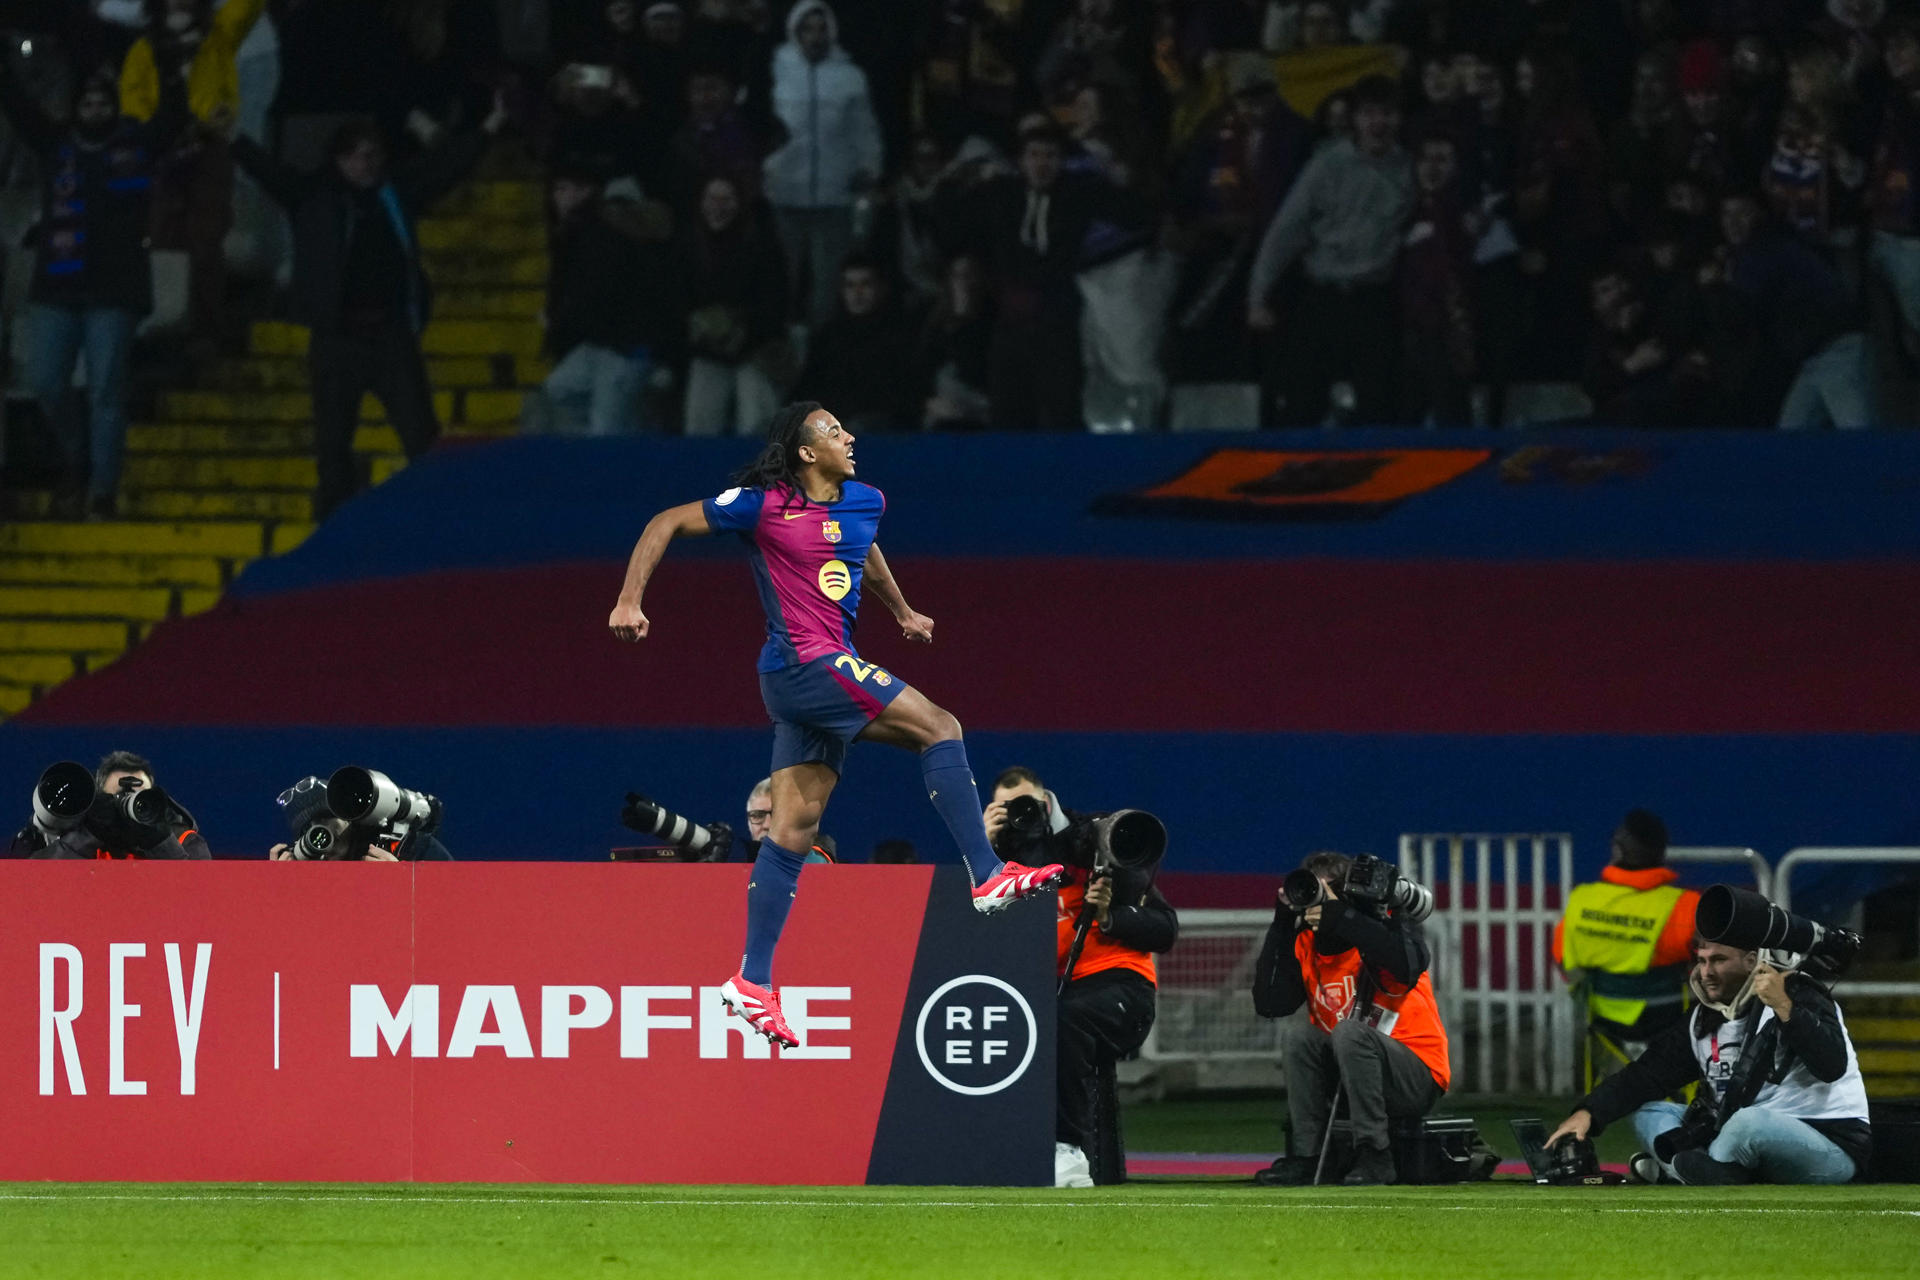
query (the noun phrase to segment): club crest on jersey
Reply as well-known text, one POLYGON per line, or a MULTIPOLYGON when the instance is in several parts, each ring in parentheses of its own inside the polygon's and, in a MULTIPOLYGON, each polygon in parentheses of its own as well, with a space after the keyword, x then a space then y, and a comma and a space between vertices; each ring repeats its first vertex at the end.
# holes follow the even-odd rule
POLYGON ((845 597, 851 590, 851 574, 847 565, 837 560, 831 560, 821 567, 818 576, 818 584, 821 590, 829 599, 837 601, 845 597))
POLYGON ((823 523, 822 529, 825 540, 830 543, 838 543, 843 539, 840 524, 837 520, 828 520, 823 523))

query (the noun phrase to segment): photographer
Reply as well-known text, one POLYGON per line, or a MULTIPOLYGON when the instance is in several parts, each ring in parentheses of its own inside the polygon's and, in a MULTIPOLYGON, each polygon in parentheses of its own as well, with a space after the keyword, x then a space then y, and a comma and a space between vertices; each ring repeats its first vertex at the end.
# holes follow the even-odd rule
MULTIPOLYGON (((1252 993, 1258 1014, 1282 1018, 1307 1004, 1309 1019, 1289 1029, 1283 1052, 1288 1086, 1290 1151, 1255 1176, 1260 1185, 1301 1186, 1313 1181, 1336 1093, 1344 1087, 1355 1155, 1347 1185, 1391 1184, 1397 1176, 1389 1144, 1388 1119, 1425 1116, 1445 1093, 1450 1077, 1448 1045, 1427 974, 1430 957, 1422 936, 1405 902, 1360 903, 1353 893, 1354 860, 1336 852, 1312 854, 1282 892, 1257 965, 1252 993)), ((1396 890, 1426 891, 1388 879, 1396 890)))
POLYGON ((1093 1186, 1088 1154, 1094 1140, 1096 1095, 1100 1068, 1138 1051, 1152 1027, 1156 1010, 1156 969, 1153 954, 1170 950, 1179 932, 1176 913, 1152 883, 1153 867, 1114 866, 1110 872, 1093 870, 1091 860, 1074 854, 1075 833, 1090 830, 1094 816, 1067 812, 1032 770, 1016 766, 1000 773, 983 817, 990 841, 1002 859, 1066 863, 1070 879, 1059 890, 1057 917, 1057 965, 1064 978, 1082 907, 1092 909, 1092 921, 1058 1002, 1056 1148, 1056 1186, 1093 1186))
POLYGON ((310 774, 280 794, 276 801, 286 818, 293 841, 274 845, 268 855, 270 860, 354 860, 384 862, 413 861, 451 861, 452 855, 429 828, 437 826, 439 811, 435 803, 430 821, 397 829, 390 823, 351 822, 337 815, 329 805, 329 781, 310 774))
POLYGON ((84 818, 71 829, 48 836, 36 822, 15 837, 16 847, 45 840, 24 856, 52 860, 110 860, 114 859, 209 860, 212 852, 194 827, 192 816, 156 786, 150 762, 132 752, 116 751, 104 757, 94 772, 96 792, 84 818))
POLYGON ((1649 1154, 1634 1156, 1632 1171, 1643 1181, 1672 1180, 1691 1185, 1731 1185, 1755 1182, 1826 1185, 1847 1183, 1865 1170, 1871 1154, 1868 1102, 1855 1053, 1836 1003, 1821 982, 1803 972, 1777 969, 1754 950, 1701 940, 1689 982, 1698 1005, 1685 1021, 1659 1034, 1640 1057, 1591 1091, 1547 1140, 1550 1147, 1565 1137, 1582 1140, 1627 1116, 1649 1154), (1695 1082, 1703 1085, 1689 1109, 1662 1099, 1695 1082))

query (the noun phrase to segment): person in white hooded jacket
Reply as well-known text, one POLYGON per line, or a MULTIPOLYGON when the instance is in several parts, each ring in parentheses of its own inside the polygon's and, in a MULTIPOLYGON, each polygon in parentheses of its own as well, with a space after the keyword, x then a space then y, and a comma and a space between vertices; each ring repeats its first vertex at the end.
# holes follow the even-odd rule
POLYGON ((809 299, 806 320, 816 325, 832 312, 836 299, 840 264, 853 246, 853 208, 857 195, 875 182, 884 165, 881 137, 865 73, 853 63, 839 43, 836 16, 825 0, 803 0, 788 14, 787 40, 775 50, 772 66, 774 112, 786 131, 786 142, 763 161, 765 194, 774 208, 779 235, 787 254, 793 296, 809 299), (811 282, 809 294, 797 291, 803 270, 811 282))

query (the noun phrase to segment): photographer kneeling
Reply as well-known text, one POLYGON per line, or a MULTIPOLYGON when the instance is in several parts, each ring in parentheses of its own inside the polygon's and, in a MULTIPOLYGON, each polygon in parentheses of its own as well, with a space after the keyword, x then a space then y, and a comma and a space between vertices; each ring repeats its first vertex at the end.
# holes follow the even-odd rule
POLYGON ((1069 878, 1057 893, 1057 973, 1068 978, 1057 1001, 1056 1186, 1093 1186, 1088 1152, 1095 1140, 1098 1081, 1102 1067, 1136 1052, 1151 1031, 1156 1011, 1156 968, 1152 953, 1169 951, 1178 936, 1177 915, 1152 882, 1160 853, 1130 862, 1100 858, 1101 816, 1067 812, 1032 770, 1015 766, 999 774, 984 819, 989 838, 1001 858, 1035 866, 1057 861, 1067 865, 1069 878), (1077 955, 1072 954, 1083 908, 1092 913, 1077 955))
POLYGON ((310 774, 279 795, 276 801, 289 825, 293 841, 274 845, 269 852, 270 860, 358 860, 382 862, 452 860, 452 855, 434 834, 443 814, 438 798, 396 787, 383 773, 351 767, 337 771, 328 781, 310 774))
POLYGON ((1846 1184, 1866 1170, 1871 1154, 1868 1102, 1857 1059, 1838 1006, 1820 979, 1802 970, 1784 971, 1741 943, 1776 942, 1796 923, 1804 932, 1784 948, 1824 977, 1837 973, 1858 946, 1857 936, 1793 917, 1754 894, 1717 885, 1702 896, 1700 930, 1723 940, 1698 942, 1690 983, 1697 1005, 1683 1023, 1656 1036, 1642 1056, 1594 1088, 1548 1139, 1548 1145, 1587 1138, 1627 1115, 1647 1152, 1634 1157, 1631 1168, 1641 1181, 1670 1180, 1692 1185, 1729 1185, 1760 1182, 1796 1185, 1846 1184), (1742 925, 1765 914, 1778 923, 1778 935, 1756 938, 1742 925), (1697 1081, 1703 1086, 1688 1109, 1663 1099, 1697 1081), (1737 908, 1747 912, 1727 928, 1737 908))
POLYGON ((1297 1186, 1314 1181, 1335 1097, 1344 1088, 1356 1162, 1343 1180, 1349 1185, 1391 1184, 1397 1177, 1389 1140, 1388 1119, 1424 1117, 1443 1096, 1450 1080, 1448 1044, 1427 975, 1430 955, 1415 921, 1431 911, 1431 895, 1378 861, 1325 852, 1312 855, 1287 880, 1256 967, 1253 995, 1258 1014, 1283 1018, 1306 1004, 1310 1019, 1291 1028, 1283 1049, 1289 1105, 1289 1151, 1255 1176, 1260 1185, 1297 1186))
POLYGON ((212 855, 191 814, 155 784, 151 763, 133 752, 115 751, 102 759, 89 780, 85 766, 66 762, 47 769, 34 790, 34 819, 13 838, 12 855, 51 860, 208 860, 212 855))

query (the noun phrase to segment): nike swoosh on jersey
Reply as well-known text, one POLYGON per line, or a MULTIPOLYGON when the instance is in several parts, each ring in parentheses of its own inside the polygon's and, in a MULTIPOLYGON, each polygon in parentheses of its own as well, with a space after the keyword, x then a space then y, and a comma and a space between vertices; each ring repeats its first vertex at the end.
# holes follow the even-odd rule
POLYGON ((797 512, 787 511, 782 511, 783 519, 788 520, 799 518, 803 518, 808 515, 815 513, 805 510, 797 512))

